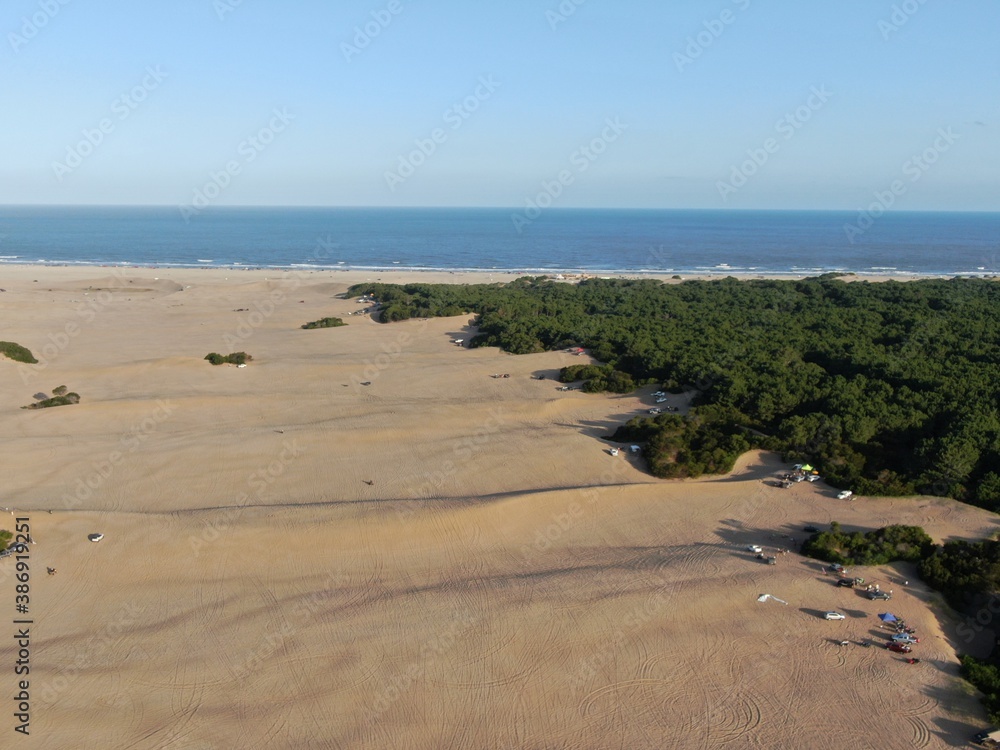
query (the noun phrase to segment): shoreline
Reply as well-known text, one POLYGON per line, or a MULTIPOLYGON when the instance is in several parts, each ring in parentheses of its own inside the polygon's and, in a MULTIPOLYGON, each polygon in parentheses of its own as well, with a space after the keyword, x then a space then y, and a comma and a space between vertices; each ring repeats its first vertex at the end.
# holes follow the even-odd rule
POLYGON ((303 277, 343 281, 349 284, 371 281, 374 274, 391 276, 385 283, 404 283, 412 278, 429 283, 488 283, 501 281, 500 276, 507 281, 526 276, 548 276, 558 281, 574 282, 592 279, 643 280, 651 279, 671 283, 695 280, 715 280, 735 278, 741 281, 755 280, 797 281, 834 273, 844 282, 861 281, 875 282, 935 280, 957 278, 996 280, 1000 275, 980 272, 928 273, 884 271, 836 271, 817 269, 764 272, 735 269, 673 271, 617 269, 527 269, 431 268, 380 266, 364 267, 323 267, 302 265, 280 266, 245 264, 231 266, 162 264, 14 263, 0 263, 0 277, 7 275, 18 277, 32 273, 46 275, 55 271, 61 279, 84 276, 94 272, 114 273, 145 272, 171 273, 177 275, 198 274, 198 278, 205 279, 204 273, 216 275, 234 273, 253 275, 280 274, 286 278, 303 277))

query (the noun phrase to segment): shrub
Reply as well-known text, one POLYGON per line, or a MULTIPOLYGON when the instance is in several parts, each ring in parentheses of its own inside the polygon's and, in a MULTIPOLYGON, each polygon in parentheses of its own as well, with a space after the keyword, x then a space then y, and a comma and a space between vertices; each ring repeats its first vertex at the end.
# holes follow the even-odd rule
POLYGON ((11 342, 0 341, 0 354, 5 356, 12 360, 28 364, 36 364, 38 361, 27 348, 15 343, 11 342))
POLYGON ((328 317, 307 323, 301 326, 302 329, 308 329, 329 328, 345 326, 346 325, 341 318, 335 317, 328 317))
POLYGON ((816 533, 803 544, 802 553, 820 560, 848 565, 863 565, 867 566, 882 565, 895 561, 920 562, 936 549, 931 539, 920 526, 891 525, 869 532, 843 532, 839 523, 833 522, 829 531, 816 533))
POLYGON ((70 393, 63 396, 58 396, 35 402, 21 408, 30 409, 39 409, 79 403, 80 399, 79 395, 74 393, 70 393))
POLYGON ((52 390, 53 395, 58 396, 65 395, 67 391, 67 386, 62 385, 52 390))
POLYGON ((214 352, 207 355, 204 359, 208 361, 213 365, 232 364, 239 365, 247 362, 252 361, 252 357, 248 354, 244 352, 236 352, 224 356, 214 352))
POLYGON ((960 656, 960 675, 984 694, 981 700, 987 712, 990 722, 996 725, 1000 725, 1000 671, 997 666, 969 655, 960 656))

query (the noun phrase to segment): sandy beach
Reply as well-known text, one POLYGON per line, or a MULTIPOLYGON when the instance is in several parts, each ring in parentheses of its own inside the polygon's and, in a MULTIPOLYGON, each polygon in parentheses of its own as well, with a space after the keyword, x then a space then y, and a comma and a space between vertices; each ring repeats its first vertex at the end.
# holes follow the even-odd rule
MULTIPOLYGON (((868 529, 892 523, 921 524, 936 540, 979 539, 1000 530, 995 514, 939 498, 838 500, 823 482, 778 489, 764 482, 785 467, 775 455, 747 453, 730 476, 680 482, 656 480, 626 451, 613 458, 601 437, 651 405, 650 388, 623 397, 557 391, 554 375, 582 359, 563 352, 521 356, 454 345, 470 337, 472 316, 379 325, 338 294, 364 280, 464 283, 512 280, 506 273, 482 274, 0 266, 0 338, 27 346, 41 362, 28 366, 0 357, 1 446, 6 468, 0 529, 26 517, 36 544, 30 546, 30 737, 17 737, 17 747, 209 750, 235 748, 383 748, 424 750, 490 748, 664 748, 961 747, 986 723, 976 696, 957 678, 957 653, 988 653, 992 643, 971 639, 906 565, 852 571, 895 592, 891 603, 870 601, 794 551, 812 524, 868 529), (918 629, 918 665, 886 650, 877 614, 889 610, 918 629), (81 404, 37 411, 19 408, 62 384, 81 396, 81 404), (255 358, 246 368, 209 365, 204 355, 244 350, 255 358), (753 558, 747 544, 793 549, 770 567, 753 558), (305 331, 300 325, 327 316, 342 316, 347 327, 305 331), (844 621, 824 621, 827 609, 845 613, 844 621), (764 592, 787 602, 757 601, 764 592)), ((13 560, 0 560, 0 613, 16 619, 13 560)), ((0 685, 9 699, 17 690, 16 647, 5 640, 0 685)), ((13 702, 8 700, 4 733, 11 736, 13 702)))

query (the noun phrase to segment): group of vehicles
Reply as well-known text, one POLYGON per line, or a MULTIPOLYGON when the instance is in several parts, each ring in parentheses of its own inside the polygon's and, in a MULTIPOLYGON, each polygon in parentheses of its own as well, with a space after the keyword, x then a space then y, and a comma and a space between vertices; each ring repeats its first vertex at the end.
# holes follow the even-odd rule
POLYGON ((752 544, 746 547, 747 551, 755 554, 755 559, 765 562, 770 565, 776 565, 776 557, 772 555, 771 556, 765 555, 762 547, 758 545, 752 544))

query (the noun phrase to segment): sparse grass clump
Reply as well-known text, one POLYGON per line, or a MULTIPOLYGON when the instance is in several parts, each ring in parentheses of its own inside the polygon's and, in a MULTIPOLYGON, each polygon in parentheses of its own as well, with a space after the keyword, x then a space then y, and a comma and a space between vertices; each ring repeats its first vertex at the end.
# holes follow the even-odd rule
POLYGON ((41 392, 35 395, 36 402, 23 407, 25 409, 39 409, 59 406, 76 404, 80 402, 80 395, 74 392, 67 392, 67 386, 60 386, 53 390, 53 396, 48 398, 45 393, 41 392))
POLYGON ((302 329, 306 329, 329 328, 345 326, 346 325, 341 318, 335 317, 328 317, 307 323, 301 326, 302 329))
POLYGON ((0 355, 3 355, 12 360, 28 364, 34 364, 38 361, 27 348, 12 342, 0 341, 0 355))
POLYGON ((252 360, 252 356, 244 352, 237 352, 226 355, 222 355, 214 352, 207 355, 204 359, 208 361, 213 365, 231 364, 238 365, 245 364, 252 360))

